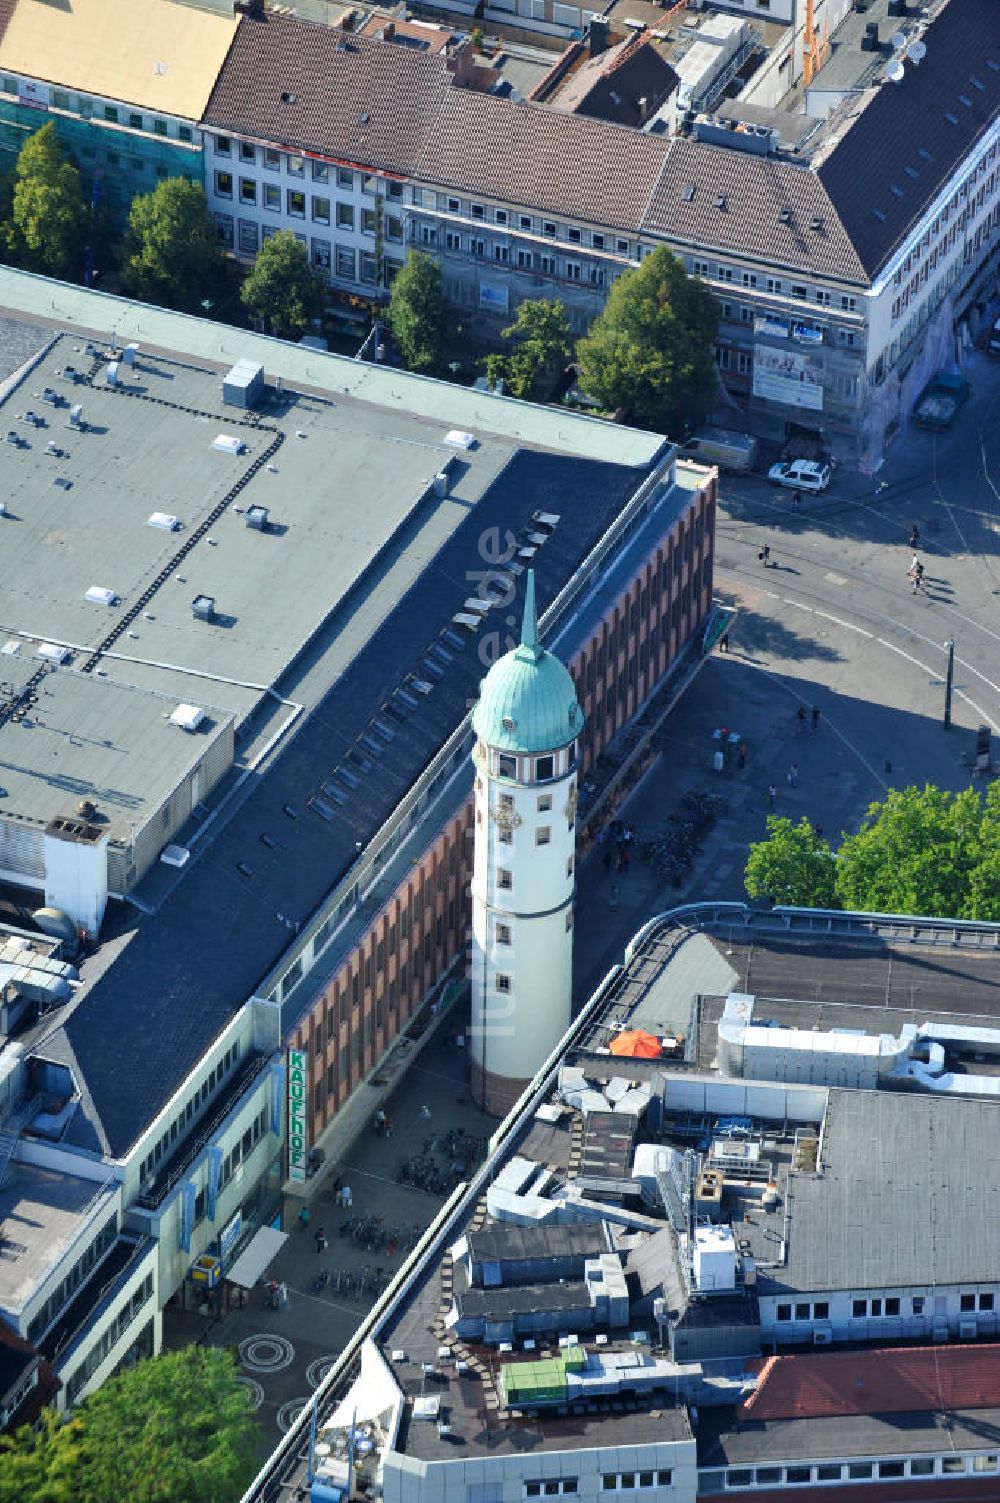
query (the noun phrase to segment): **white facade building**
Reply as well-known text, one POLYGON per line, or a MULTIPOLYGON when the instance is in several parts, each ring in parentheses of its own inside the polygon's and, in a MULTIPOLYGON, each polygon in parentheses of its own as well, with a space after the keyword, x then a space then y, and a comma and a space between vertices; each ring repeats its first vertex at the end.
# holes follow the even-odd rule
POLYGON ((476 734, 476 819, 473 882, 472 1022, 471 1051, 474 1096, 495 1113, 505 1112, 557 1043, 569 1025, 571 1004, 576 792, 576 740, 584 724, 572 678, 561 662, 538 644, 533 572, 528 573, 521 644, 494 664, 483 683, 472 723, 476 734))

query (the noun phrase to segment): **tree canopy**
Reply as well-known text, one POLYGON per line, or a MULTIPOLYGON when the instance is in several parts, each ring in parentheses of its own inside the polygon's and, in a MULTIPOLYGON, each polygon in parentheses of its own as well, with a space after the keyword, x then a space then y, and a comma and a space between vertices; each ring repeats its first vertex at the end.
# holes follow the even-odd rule
POLYGON ((509 353, 496 353, 487 357, 484 366, 487 377, 493 385, 501 378, 512 395, 521 398, 535 398, 546 379, 551 382, 558 368, 568 360, 572 351, 572 331, 563 302, 540 299, 523 301, 519 306, 514 322, 502 331, 502 338, 513 343, 514 347, 509 353))
POLYGON ((828 843, 817 837, 810 822, 803 816, 796 825, 789 818, 770 815, 767 820, 768 838, 751 846, 745 873, 745 884, 750 897, 769 897, 777 903, 795 906, 831 907, 835 905, 834 871, 836 862, 828 843))
POLYGON ((411 249, 404 266, 393 279, 387 315, 387 321, 404 362, 408 368, 417 371, 432 370, 441 364, 449 325, 448 313, 441 287, 441 268, 431 257, 411 249))
POLYGON ((152 193, 136 197, 132 202, 124 244, 122 278, 126 291, 146 301, 190 311, 217 294, 222 279, 223 259, 203 188, 178 176, 159 183, 152 193))
POLYGON ((837 852, 815 834, 804 818, 794 827, 789 819, 768 818, 768 838, 751 846, 744 878, 749 895, 800 906, 837 907, 864 911, 989 921, 1000 921, 1000 783, 992 783, 983 798, 972 788, 955 793, 929 785, 891 790, 884 801, 872 803, 858 832, 843 835, 837 852))
POLYGON ((8 248, 16 261, 29 269, 55 276, 65 276, 82 265, 87 232, 87 211, 80 185, 79 174, 58 143, 54 123, 50 121, 25 141, 17 157, 9 221, 5 229, 8 248))
POLYGON ((258 1434, 230 1354, 217 1349, 189 1347, 143 1362, 113 1378, 76 1410, 69 1422, 45 1410, 37 1433, 25 1426, 14 1436, 0 1438, 0 1503, 123 1503, 124 1499, 141 1498, 150 1503, 234 1503, 254 1477, 258 1434))
POLYGON ((661 246, 613 284, 605 309, 576 348, 582 386, 605 408, 624 411, 628 417, 665 430, 675 426, 686 417, 703 413, 718 385, 712 347, 719 321, 719 305, 701 279, 689 276, 675 254, 661 246))
POLYGON ((283 338, 298 338, 323 311, 325 303, 325 283, 321 273, 310 264, 307 250, 291 231, 283 230, 265 240, 257 255, 255 263, 241 290, 242 300, 252 317, 261 320, 266 330, 283 338))

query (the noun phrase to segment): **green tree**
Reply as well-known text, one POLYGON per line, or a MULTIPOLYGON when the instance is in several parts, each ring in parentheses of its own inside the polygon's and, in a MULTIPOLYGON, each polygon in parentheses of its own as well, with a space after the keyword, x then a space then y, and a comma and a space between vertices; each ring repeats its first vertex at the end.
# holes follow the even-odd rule
POLYGON ((82 265, 87 229, 87 212, 80 186, 79 174, 57 142, 54 123, 50 121, 26 140, 17 157, 9 221, 5 232, 8 248, 16 261, 29 269, 55 276, 65 276, 82 265))
POLYGON ((0 1503, 77 1503, 77 1484, 82 1458, 79 1420, 67 1421, 49 1408, 43 1409, 35 1428, 25 1425, 12 1435, 0 1436, 0 1503))
POLYGON ((141 300, 191 311, 217 293, 221 284, 224 262, 202 186, 179 177, 160 182, 152 193, 136 197, 132 202, 125 236, 122 278, 126 290, 141 300))
POLYGON ((570 324, 562 301, 528 300, 520 304, 514 322, 502 331, 502 337, 515 345, 512 353, 487 356, 484 366, 488 379, 493 385, 500 376, 513 396, 527 399, 536 397, 546 377, 550 382, 560 366, 565 365, 572 351, 572 336, 570 324))
POLYGON ((82 1404, 68 1424, 46 1410, 37 1435, 26 1427, 11 1438, 0 1439, 0 1503, 119 1503, 140 1497, 150 1503, 235 1503, 255 1475, 258 1435, 231 1355, 218 1349, 189 1347, 138 1364, 113 1378, 82 1404))
POLYGON ((751 897, 769 896, 779 903, 987 921, 1000 921, 1000 783, 992 783, 984 800, 971 788, 955 793, 930 785, 891 790, 884 801, 870 804, 860 831, 844 835, 835 857, 825 841, 818 840, 805 818, 794 827, 789 819, 768 818, 768 839, 751 845, 744 880, 751 897))
POLYGON ((982 917, 968 912, 971 874, 978 864, 982 853, 983 806, 976 791, 970 788, 956 794, 929 784, 922 788, 891 789, 884 802, 870 805, 863 826, 856 834, 845 836, 840 847, 837 874, 837 892, 844 907, 873 911, 948 917, 982 917))
POLYGON ((243 284, 241 297, 251 316, 261 321, 267 330, 283 338, 298 338, 323 311, 325 300, 325 283, 320 273, 310 265, 306 249, 291 231, 283 230, 266 240, 258 253, 254 266, 243 284))
POLYGON ((441 364, 449 326, 448 312, 442 292, 440 267, 431 257, 411 249, 404 265, 392 282, 387 321, 404 362, 409 369, 420 371, 434 369, 441 364))
POLYGON ((604 408, 621 410, 631 418, 668 431, 684 418, 702 414, 718 385, 712 347, 719 320, 719 305, 700 279, 688 276, 679 259, 662 246, 614 282, 604 311, 576 347, 582 385, 604 408))
POLYGON ((808 819, 802 817, 796 825, 789 818, 770 815, 766 823, 768 839, 751 845, 745 873, 745 884, 748 894, 753 898, 767 897, 780 904, 825 908, 836 906, 834 879, 836 860, 827 841, 816 835, 808 819))

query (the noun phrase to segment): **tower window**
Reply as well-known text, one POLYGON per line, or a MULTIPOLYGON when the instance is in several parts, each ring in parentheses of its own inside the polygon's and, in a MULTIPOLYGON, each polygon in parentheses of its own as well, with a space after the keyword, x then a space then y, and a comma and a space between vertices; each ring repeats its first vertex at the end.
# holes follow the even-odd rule
POLYGON ((501 754, 498 760, 498 768, 499 776, 512 779, 516 779, 517 769, 516 759, 514 756, 501 754))
POLYGON ((505 732, 513 733, 515 729, 515 721, 510 717, 503 717, 502 722, 502 726, 505 732))
POLYGON ((544 794, 537 797, 537 812, 546 812, 552 810, 552 798, 551 794, 544 794))
POLYGON ((507 974, 497 973, 495 979, 495 987, 497 992, 504 993, 510 993, 511 989, 511 977, 507 974))
POLYGON ((535 776, 538 781, 545 781, 551 779, 554 775, 554 759, 552 755, 537 757, 535 764, 535 776))
POLYGON ((512 874, 509 869, 499 868, 497 871, 497 884, 499 889, 508 891, 512 889, 512 874))
POLYGON ((550 841, 551 837, 551 830, 549 826, 541 826, 537 828, 535 836, 535 842, 537 846, 547 845, 550 841))
POLYGON ((504 945, 511 945, 511 928, 508 924, 502 923, 497 923, 495 927, 495 939, 497 944, 504 945))

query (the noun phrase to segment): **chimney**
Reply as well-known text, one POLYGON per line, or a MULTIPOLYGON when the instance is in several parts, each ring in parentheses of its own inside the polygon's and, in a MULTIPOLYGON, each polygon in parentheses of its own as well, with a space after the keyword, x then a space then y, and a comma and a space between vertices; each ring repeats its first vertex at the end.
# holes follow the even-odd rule
POLYGON ((393 41, 395 37, 395 21, 389 20, 384 25, 381 38, 385 41, 393 41))
POLYGON ((607 50, 609 43, 609 29, 607 21, 602 17, 595 17, 591 19, 589 31, 590 57, 595 57, 607 50))
POLYGON ((474 51, 466 40, 456 51, 448 56, 446 60, 447 71, 453 74, 453 84, 458 87, 464 87, 469 85, 477 69, 477 65, 474 51))

